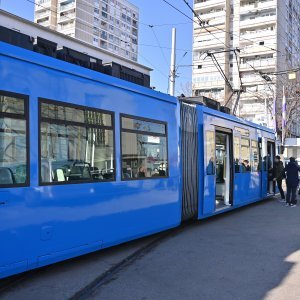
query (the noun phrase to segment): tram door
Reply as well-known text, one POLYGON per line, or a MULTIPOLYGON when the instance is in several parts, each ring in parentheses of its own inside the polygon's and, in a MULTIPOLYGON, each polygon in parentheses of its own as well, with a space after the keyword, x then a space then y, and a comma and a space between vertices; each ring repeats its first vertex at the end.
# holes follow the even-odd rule
POLYGON ((274 141, 271 141, 266 138, 263 137, 261 143, 261 150, 262 162, 261 175, 262 185, 261 194, 262 198, 266 197, 269 195, 274 194, 275 188, 275 184, 272 180, 272 170, 274 161, 275 153, 275 145, 274 141))
POLYGON ((233 184, 232 167, 233 163, 232 158, 232 135, 230 131, 222 130, 211 125, 206 127, 205 136, 205 155, 204 194, 203 213, 206 214, 213 213, 220 210, 225 209, 231 206, 233 202, 232 196, 233 184))
POLYGON ((274 194, 275 192, 275 183, 272 179, 274 163, 275 153, 275 143, 272 141, 267 141, 267 156, 266 165, 268 173, 268 179, 267 190, 267 194, 274 194))
POLYGON ((216 139, 215 143, 216 149, 216 183, 215 206, 216 210, 227 208, 232 205, 233 201, 232 196, 233 178, 232 173, 233 169, 232 168, 233 164, 232 157, 233 159, 232 150, 232 134, 229 132, 220 131, 216 131, 216 139))

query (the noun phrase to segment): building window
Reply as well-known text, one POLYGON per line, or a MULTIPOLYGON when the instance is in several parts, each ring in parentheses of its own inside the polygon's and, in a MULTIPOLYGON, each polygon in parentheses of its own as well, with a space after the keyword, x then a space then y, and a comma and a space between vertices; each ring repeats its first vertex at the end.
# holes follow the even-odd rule
POLYGON ((4 92, 0 92, 0 187, 21 186, 25 186, 29 184, 29 146, 28 139, 29 141, 28 122, 28 102, 25 97, 4 92))
POLYGON ((122 115, 121 118, 121 129, 122 165, 122 179, 125 180, 141 179, 165 177, 168 177, 168 162, 167 139, 167 124, 163 122, 122 115))
POLYGON ((49 184, 85 182, 95 182, 106 181, 115 179, 113 114, 109 112, 104 112, 100 110, 77 106, 72 106, 43 99, 40 103, 40 114, 41 118, 40 127, 40 178, 41 184, 49 184))

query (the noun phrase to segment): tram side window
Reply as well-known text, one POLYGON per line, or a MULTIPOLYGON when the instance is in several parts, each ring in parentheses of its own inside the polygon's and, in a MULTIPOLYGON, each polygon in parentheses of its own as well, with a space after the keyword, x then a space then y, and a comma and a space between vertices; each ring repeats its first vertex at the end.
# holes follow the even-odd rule
POLYGON ((258 142, 256 141, 251 141, 252 155, 252 171, 255 172, 259 171, 259 157, 258 142))
POLYGON ((206 131, 206 144, 205 142, 206 148, 206 174, 209 175, 214 175, 215 173, 215 132, 213 131, 206 131))
POLYGON ((240 153, 240 138, 238 137, 234 137, 234 161, 235 173, 240 173, 241 168, 240 153))
POLYGON ((247 172, 251 172, 250 152, 250 141, 249 139, 241 138, 241 155, 242 167, 241 169, 243 173, 247 172))
POLYGON ((27 185, 29 181, 28 174, 28 153, 27 134, 28 110, 27 103, 24 99, 6 94, 0 92, 0 187, 19 186, 27 185))
POLYGON ((121 135, 122 141, 121 145, 122 149, 122 180, 128 180, 152 178, 167 177, 168 175, 168 163, 167 140, 167 127, 166 123, 152 120, 146 120, 141 118, 128 116, 121 116, 121 123, 122 131, 121 135))
POLYGON ((41 150, 40 174, 42 184, 57 183, 71 183, 81 181, 86 182, 115 180, 114 144, 113 115, 110 113, 92 109, 53 103, 42 101, 40 105, 41 121, 40 128, 41 142, 40 146, 41 150))

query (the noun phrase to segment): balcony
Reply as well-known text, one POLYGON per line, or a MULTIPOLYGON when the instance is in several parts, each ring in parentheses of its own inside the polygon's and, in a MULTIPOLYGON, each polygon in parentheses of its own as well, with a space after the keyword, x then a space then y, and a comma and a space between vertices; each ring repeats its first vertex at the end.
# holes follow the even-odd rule
POLYGON ((46 2, 41 3, 43 2, 37 3, 35 5, 35 12, 43 11, 44 10, 51 7, 51 2, 50 0, 46 2))
POLYGON ((45 10, 43 9, 42 11, 38 12, 35 13, 35 19, 40 19, 45 17, 49 17, 49 16, 51 12, 50 10, 45 10))
POLYGON ((71 3, 64 4, 60 4, 59 8, 59 12, 64 12, 68 10, 76 8, 75 7, 75 2, 69 2, 71 3))
POLYGON ((258 2, 248 5, 241 5, 240 8, 240 13, 241 15, 244 14, 251 12, 255 12, 259 10, 267 9, 276 8, 276 1, 272 0, 264 2, 258 2))
POLYGON ((268 43, 263 44, 265 45, 259 45, 257 40, 257 42, 256 44, 254 39, 253 44, 246 46, 243 47, 243 51, 240 53, 240 57, 243 57, 252 56, 254 52, 257 55, 262 55, 272 53, 274 53, 274 50, 271 49, 276 49, 276 44, 268 43))
POLYGON ((265 84, 265 81, 258 75, 253 75, 255 76, 251 76, 243 77, 242 75, 242 79, 243 85, 248 85, 246 84, 250 85, 261 84, 265 84))
POLYGON ((240 67, 241 71, 251 71, 253 70, 252 66, 253 67, 256 69, 264 69, 275 68, 276 66, 276 60, 274 59, 266 59, 268 60, 263 60, 249 61, 246 63, 244 63, 240 64, 240 67))
POLYGON ((268 40, 271 38, 276 39, 276 30, 262 30, 260 31, 252 31, 244 32, 240 34, 240 40, 241 44, 244 40, 246 43, 249 42, 250 41, 245 41, 247 39, 254 40, 252 41, 259 40, 263 40, 267 38, 268 40))
POLYGON ((217 18, 225 18, 226 15, 225 10, 221 10, 223 11, 210 12, 206 12, 200 15, 200 18, 204 20, 209 20, 217 18))
POLYGON ((224 84, 224 80, 219 80, 217 81, 198 82, 193 82, 193 88, 198 89, 205 89, 220 88, 224 88, 225 82, 224 84))
POLYGON ((193 49, 199 51, 199 50, 203 51, 217 49, 224 48, 225 38, 224 33, 219 34, 217 33, 213 34, 215 35, 207 35, 207 34, 200 36, 202 35, 197 35, 199 36, 195 38, 193 45, 193 49))
POLYGON ((223 0, 202 0, 202 2, 196 3, 194 5, 194 10, 197 11, 206 10, 210 8, 220 8, 225 7, 225 1, 223 0))
POLYGON ((36 23, 42 26, 46 27, 50 26, 50 22, 47 18, 47 20, 36 23))
POLYGON ((251 28, 256 27, 269 25, 277 23, 276 22, 276 15, 273 15, 269 16, 259 16, 251 18, 250 18, 240 21, 240 27, 241 29, 246 28, 251 28))
POLYGON ((198 43, 198 45, 195 45, 194 43, 194 50, 207 51, 221 49, 225 48, 224 43, 222 43, 217 40, 214 41, 202 43, 198 43))
MULTIPOLYGON (((68 22, 70 23, 60 24, 58 26, 58 31, 62 32, 62 31, 66 31, 67 29, 68 33, 70 31, 74 31, 75 29, 75 22, 68 22)), ((64 33, 66 34, 67 33, 63 32, 64 33)))
MULTIPOLYGON (((209 21, 209 25, 206 25, 206 26, 210 31, 212 30, 208 28, 211 26, 216 26, 221 27, 219 26, 225 25, 225 20, 226 22, 225 16, 225 15, 221 17, 211 18, 204 18, 201 20, 208 21, 209 21)), ((194 23, 194 27, 195 31, 197 29, 203 28, 198 25, 199 20, 196 18, 194 18, 195 22, 198 24, 194 23)))
POLYGON ((76 17, 76 13, 74 11, 73 13, 69 13, 62 15, 59 16, 58 23, 60 23, 67 22, 72 20, 76 17))

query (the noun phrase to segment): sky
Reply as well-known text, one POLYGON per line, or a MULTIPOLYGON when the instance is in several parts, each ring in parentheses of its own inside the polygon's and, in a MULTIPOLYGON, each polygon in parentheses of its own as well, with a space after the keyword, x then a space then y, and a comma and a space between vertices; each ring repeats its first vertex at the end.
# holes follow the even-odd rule
MULTIPOLYGON (((192 68, 188 65, 192 65, 192 30, 193 26, 191 20, 184 16, 168 5, 162 0, 130 0, 130 2, 139 7, 140 13, 139 38, 139 63, 146 65, 154 70, 151 74, 151 85, 159 91, 166 93, 168 90, 168 79, 170 72, 170 64, 172 37, 172 27, 176 27, 177 31, 177 52, 176 50, 177 61, 176 96, 182 93, 187 94, 190 89, 192 80, 191 79, 192 68), (152 29, 149 25, 154 25, 152 29)), ((33 0, 0 0, 0 8, 19 16, 33 21, 34 9, 33 0)), ((183 0, 168 0, 168 2, 175 6, 189 16, 193 16, 186 5, 183 0)), ((193 1, 189 0, 191 6, 193 1)))

